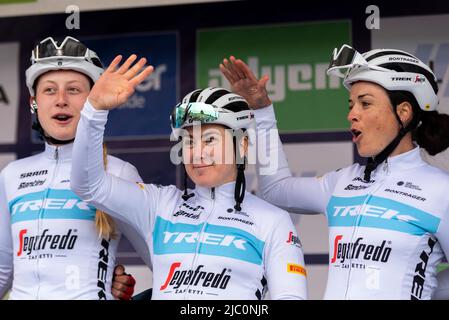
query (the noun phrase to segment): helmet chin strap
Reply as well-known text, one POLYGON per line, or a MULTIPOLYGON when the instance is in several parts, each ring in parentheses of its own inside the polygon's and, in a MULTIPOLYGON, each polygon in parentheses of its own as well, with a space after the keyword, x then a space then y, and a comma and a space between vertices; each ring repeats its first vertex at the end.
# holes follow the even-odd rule
POLYGON ((393 111, 399 124, 400 124, 400 129, 397 136, 393 139, 387 147, 377 155, 374 157, 369 157, 364 171, 364 180, 369 183, 372 171, 376 169, 378 165, 385 161, 388 157, 395 149, 399 144, 402 139, 412 128, 413 123, 414 123, 413 119, 407 127, 404 126, 399 116, 396 111, 396 106, 393 111))

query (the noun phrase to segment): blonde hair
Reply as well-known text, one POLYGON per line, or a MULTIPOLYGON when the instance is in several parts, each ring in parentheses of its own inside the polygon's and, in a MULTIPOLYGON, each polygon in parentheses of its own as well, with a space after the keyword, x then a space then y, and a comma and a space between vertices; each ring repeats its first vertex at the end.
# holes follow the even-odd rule
MULTIPOLYGON (((95 219, 96 228, 98 232, 100 237, 110 239, 114 239, 116 236, 116 226, 114 221, 111 217, 101 210, 97 209, 95 219)), ((103 143, 103 158, 104 168, 107 169, 107 148, 105 143, 103 143)))

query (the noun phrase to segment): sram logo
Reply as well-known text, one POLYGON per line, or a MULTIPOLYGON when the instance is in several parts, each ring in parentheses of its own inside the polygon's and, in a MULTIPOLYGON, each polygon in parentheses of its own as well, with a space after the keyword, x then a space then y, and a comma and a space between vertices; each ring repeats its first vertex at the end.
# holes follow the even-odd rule
POLYGON ((338 217, 355 216, 359 215, 377 218, 388 219, 393 219, 402 221, 406 222, 413 221, 420 221, 411 215, 400 214, 400 212, 392 209, 379 206, 369 205, 356 205, 354 206, 333 206, 334 210, 333 215, 335 217, 340 216, 338 217))
POLYGON ((58 210, 78 208, 79 209, 89 211, 90 209, 87 204, 79 199, 65 199, 51 198, 47 198, 44 202, 42 199, 26 201, 17 203, 12 206, 12 215, 13 215, 19 212, 24 212, 28 210, 35 211, 39 211, 41 208, 46 209, 51 209, 58 210))
POLYGON ((200 238, 198 232, 170 232, 166 231, 164 234, 164 244, 177 244, 184 243, 191 244, 199 242, 205 244, 220 246, 224 247, 228 247, 232 246, 240 250, 246 250, 245 245, 247 241, 240 239, 235 236, 211 233, 202 233, 200 238))

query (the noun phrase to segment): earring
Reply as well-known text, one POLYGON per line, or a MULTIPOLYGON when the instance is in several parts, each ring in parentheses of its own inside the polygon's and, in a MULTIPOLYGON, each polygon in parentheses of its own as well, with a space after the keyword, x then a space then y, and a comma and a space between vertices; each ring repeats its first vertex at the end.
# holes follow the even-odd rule
POLYGON ((33 114, 36 112, 38 107, 36 102, 37 101, 33 100, 30 106, 31 112, 33 114))

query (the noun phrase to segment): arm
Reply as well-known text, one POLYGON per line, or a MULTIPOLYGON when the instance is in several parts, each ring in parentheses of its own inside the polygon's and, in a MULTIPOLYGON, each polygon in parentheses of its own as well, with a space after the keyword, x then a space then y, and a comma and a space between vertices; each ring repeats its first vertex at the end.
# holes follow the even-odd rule
MULTIPOLYGON (((120 230, 126 237, 132 245, 138 254, 148 267, 152 269, 151 259, 150 255, 150 251, 148 247, 146 239, 141 236, 140 234, 136 233, 134 228, 127 223, 117 220, 118 225, 120 230)), ((134 166, 127 162, 125 162, 123 167, 120 172, 119 177, 128 181, 135 182, 142 182, 142 179, 138 173, 137 169, 134 166)), ((149 236, 149 234, 146 235, 149 236)))
POLYGON ((0 300, 10 288, 12 283, 13 273, 13 248, 11 231, 10 214, 7 204, 7 200, 5 190, 4 171, 0 175, 0 300))
POLYGON ((265 259, 266 263, 265 268, 268 287, 271 299, 276 300, 307 299, 307 284, 306 273, 303 254, 300 241, 296 234, 296 230, 292 222, 288 213, 284 211, 279 214, 279 220, 274 230, 270 233, 270 237, 266 244, 265 253, 265 259))
POLYGON ((244 62, 231 56, 230 60, 224 59, 219 68, 231 84, 232 90, 246 99, 251 108, 255 110, 255 114, 257 126, 257 150, 256 168, 259 182, 260 196, 271 203, 297 213, 321 213, 325 212, 325 207, 330 197, 336 182, 336 174, 332 173, 320 178, 310 178, 292 177, 277 129, 274 111, 266 89, 267 76, 263 76, 260 80, 256 79, 253 73, 244 62))
POLYGON ((136 86, 151 73, 152 68, 147 68, 137 75, 144 65, 146 61, 142 59, 131 68, 130 67, 136 58, 133 54, 122 66, 117 68, 122 56, 117 56, 93 87, 82 111, 80 120, 78 124, 76 137, 73 149, 73 157, 71 175, 71 188, 80 198, 114 217, 126 222, 144 235, 151 234, 151 213, 155 212, 157 204, 158 188, 150 185, 146 186, 121 179, 105 172, 103 164, 102 144, 105 125, 107 120, 108 110, 112 109, 125 102, 132 94, 136 86), (94 103, 95 107, 89 103, 94 103))

